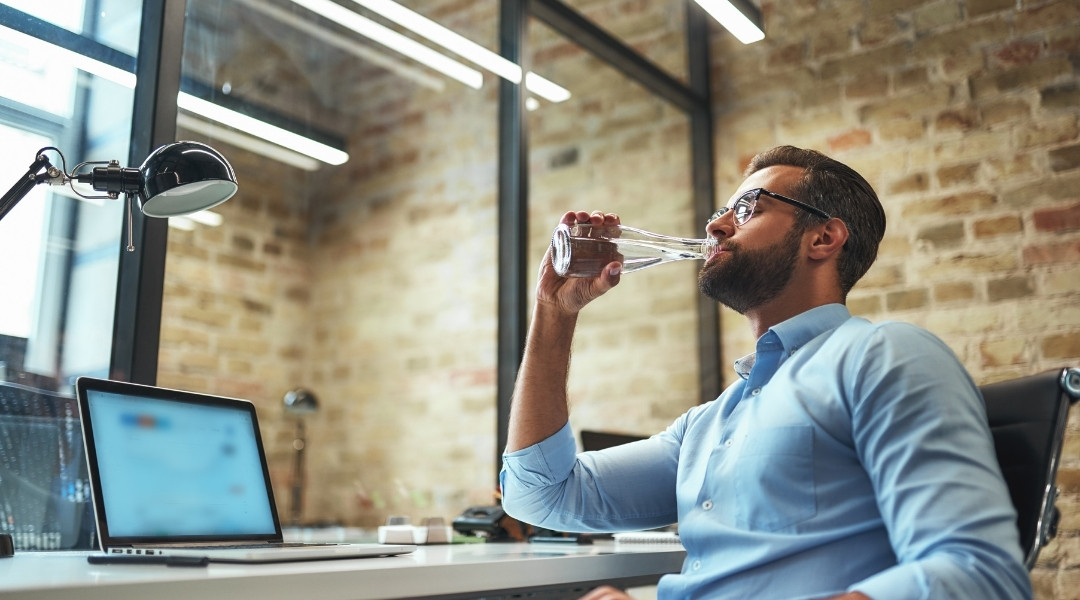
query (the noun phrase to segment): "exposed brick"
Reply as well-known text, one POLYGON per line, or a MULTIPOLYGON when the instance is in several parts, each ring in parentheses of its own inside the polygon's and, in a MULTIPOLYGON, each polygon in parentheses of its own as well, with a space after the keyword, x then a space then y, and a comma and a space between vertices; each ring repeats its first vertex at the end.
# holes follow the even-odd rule
POLYGON ((1006 44, 992 53, 995 62, 1005 66, 1024 65, 1029 65, 1041 56, 1043 46, 1042 43, 1023 40, 1018 40, 1006 44))
POLYGON ((1009 215, 1000 217, 977 220, 973 226, 973 230, 975 237, 979 239, 1004 235, 1016 234, 1022 232, 1022 221, 1020 217, 1015 215, 1009 215))
POLYGON ((1028 246, 1023 249, 1023 258, 1025 265, 1036 265, 1058 263, 1070 263, 1080 261, 1080 240, 1028 246))
POLYGON ((842 27, 832 27, 830 28, 824 28, 813 32, 810 43, 812 49, 811 53, 814 58, 819 59, 829 56, 835 55, 850 49, 851 45, 851 36, 847 30, 842 27))
POLYGON ((906 217, 976 214, 991 208, 997 203, 996 196, 986 192, 972 192, 913 202, 904 208, 903 212, 906 217))
POLYGON ((878 130, 883 141, 904 140, 916 140, 921 138, 925 135, 926 125, 923 119, 894 119, 886 121, 880 124, 878 130))
POLYGON ((1015 19, 1015 27, 1019 34, 1053 28, 1063 23, 1075 22, 1080 19, 1080 4, 1073 0, 1059 0, 1017 12, 1015 19))
POLYGON ((1054 145, 1077 139, 1080 129, 1075 115, 1064 115, 1047 121, 1039 121, 1028 123, 1020 127, 1018 132, 1018 142, 1021 148, 1031 148, 1039 146, 1054 145))
POLYGON ((1052 53, 1074 53, 1080 50, 1080 29, 1075 24, 1069 23, 1063 23, 1062 27, 1048 34, 1048 50, 1052 53))
POLYGON ((940 132, 951 131, 967 131, 978 127, 979 123, 979 115, 975 108, 970 106, 961 108, 951 109, 939 113, 935 120, 935 129, 940 132))
POLYGON ((1009 34, 1010 27, 1009 23, 1001 19, 993 19, 948 29, 936 34, 926 36, 918 40, 913 47, 913 56, 917 59, 933 58, 938 59, 951 55, 962 55, 971 54, 977 46, 1007 38, 1009 34))
POLYGON ((821 76, 825 79, 829 79, 854 75, 877 69, 881 69, 904 64, 910 55, 909 43, 901 42, 845 57, 828 60, 821 67, 821 76))
POLYGON ((905 279, 903 271, 901 267, 897 265, 889 265, 881 262, 879 257, 879 261, 875 263, 859 282, 860 288, 888 288, 904 283, 905 279))
POLYGON ((1019 265, 1015 254, 1011 252, 1001 252, 999 253, 965 253, 939 258, 933 264, 923 267, 919 270, 920 277, 933 280, 954 279, 980 274, 1012 271, 1019 265))
POLYGON ((785 45, 770 51, 766 60, 766 65, 770 68, 774 69, 781 68, 790 68, 796 65, 801 65, 806 55, 806 44, 801 41, 785 45))
POLYGON ((845 95, 850 98, 875 98, 885 96, 888 92, 888 77, 884 72, 870 71, 855 76, 851 81, 844 86, 845 95))
POLYGON ((1080 332, 1075 332, 1071 333, 1046 336, 1041 340, 1040 345, 1041 353, 1044 358, 1080 358, 1080 332))
POLYGON ((971 282, 965 281, 959 281, 957 282, 947 282, 934 285, 932 293, 932 296, 935 301, 944 303, 951 302, 972 300, 975 296, 975 287, 971 282))
POLYGON ((1033 295, 1035 292, 1035 287, 1030 278, 1026 277, 1010 277, 988 281, 987 286, 987 296, 989 301, 997 301, 1021 298, 1033 295))
MULTIPOLYGON (((872 295, 870 296, 853 296, 849 297, 846 303, 852 315, 867 316, 882 312, 882 298, 878 295, 872 295)), ((859 289, 857 285, 856 289, 859 289)))
POLYGON ((985 162, 989 176, 992 181, 997 181, 1016 178, 1023 178, 1029 176, 1034 173, 1035 167, 1030 154, 1017 154, 1006 157, 992 157, 985 162))
POLYGON ((860 44, 864 47, 876 46, 886 42, 894 41, 903 31, 895 15, 887 15, 883 17, 869 19, 861 24, 857 31, 857 38, 860 44))
POLYGON ((937 170, 936 175, 939 185, 944 188, 965 184, 969 184, 974 182, 979 168, 979 163, 970 163, 966 164, 956 165, 941 168, 937 170))
POLYGON ((984 124, 988 126, 998 125, 1002 123, 1018 121, 1029 118, 1031 114, 1031 107, 1025 100, 1019 99, 1008 99, 990 103, 981 108, 981 117, 984 124))
MULTIPOLYGON (((1065 207, 1035 210, 1033 214, 1033 220, 1036 230, 1050 232, 1063 232, 1080 230, 1080 203, 1065 207)), ((1077 194, 1080 195, 1080 189, 1077 194)))
POLYGON ((963 222, 951 222, 926 228, 920 231, 917 235, 918 240, 931 243, 937 248, 947 248, 959 246, 964 240, 965 236, 965 231, 963 222))
POLYGON ((940 0, 923 6, 913 11, 912 19, 916 32, 921 34, 941 27, 955 24, 961 20, 961 11, 959 3, 955 0, 940 0))
POLYGON ((947 104, 952 97, 952 89, 948 86, 938 86, 925 90, 871 104, 859 109, 858 114, 862 122, 870 122, 900 118, 906 118, 932 111, 947 104))
POLYGON ((966 0, 965 6, 968 17, 976 17, 988 14, 992 12, 1000 11, 1015 7, 1015 0, 966 0))
POLYGON ((1055 171, 1065 171, 1080 167, 1080 144, 1068 146, 1052 150, 1048 153, 1051 169, 1055 171))
POLYGON ((1039 200, 1074 200, 1077 196, 1080 189, 1080 172, 1072 171, 1056 177, 1050 177, 1035 181, 1020 182, 1016 187, 1009 189, 1002 193, 1002 203, 1008 206, 1023 208, 1031 206, 1032 202, 1039 200))
POLYGON ((891 14, 912 9, 921 5, 925 4, 928 0, 869 0, 868 7, 868 11, 871 16, 875 16, 891 14))
POLYGON ((918 87, 929 83, 929 74, 926 67, 920 66, 904 69, 895 74, 894 79, 895 86, 897 90, 905 90, 909 88, 918 87))
POLYGON ((841 152, 855 148, 867 146, 871 143, 871 136, 870 132, 864 129, 855 129, 836 136, 830 137, 827 141, 829 149, 834 152, 841 152))
POLYGON ((1074 82, 1067 83, 1043 88, 1040 92, 1041 106, 1045 109, 1074 109, 1080 105, 1080 85, 1074 82))
POLYGON ((1033 86, 1040 86, 1052 83, 1064 74, 1073 72, 1073 67, 1067 58, 1056 56, 1046 58, 1027 65, 1018 66, 1002 72, 988 74, 973 78, 971 82, 971 93, 974 98, 979 99, 990 97, 1000 93, 1033 86))
POLYGON ((908 290, 886 293, 886 309, 893 311, 911 310, 925 307, 928 303, 929 299, 929 292, 925 288, 908 290))
POLYGON ((1021 364, 1025 362, 1027 357, 1026 342, 1023 338, 1013 338, 983 341, 978 347, 984 368, 1005 366, 1021 364))
POLYGON ((925 191, 929 188, 929 179, 926 174, 921 172, 908 175, 889 184, 888 191, 892 194, 900 194, 912 192, 925 191))

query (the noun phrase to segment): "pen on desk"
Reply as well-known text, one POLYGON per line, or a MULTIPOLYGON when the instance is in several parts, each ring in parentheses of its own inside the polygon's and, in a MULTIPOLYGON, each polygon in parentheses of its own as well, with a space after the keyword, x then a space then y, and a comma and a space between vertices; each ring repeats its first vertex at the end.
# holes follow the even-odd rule
POLYGON ((592 544, 591 538, 580 536, 535 536, 529 537, 529 541, 535 543, 553 543, 579 545, 587 545, 592 544))
POLYGON ((92 554, 87 557, 89 564, 157 564, 169 566, 204 567, 210 562, 207 556, 163 556, 141 555, 128 555, 92 554))

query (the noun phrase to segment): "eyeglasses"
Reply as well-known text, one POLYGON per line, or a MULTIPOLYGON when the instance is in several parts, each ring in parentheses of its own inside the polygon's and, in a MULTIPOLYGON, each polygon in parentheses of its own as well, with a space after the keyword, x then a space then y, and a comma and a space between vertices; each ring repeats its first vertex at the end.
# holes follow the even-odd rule
POLYGON ((733 216, 736 226, 744 225, 753 215, 759 197, 763 194, 807 211, 819 217, 826 219, 832 218, 829 214, 817 208, 803 202, 760 188, 749 190, 743 194, 730 206, 726 206, 719 209, 708 219, 707 224, 721 217, 730 211, 734 211, 733 216))

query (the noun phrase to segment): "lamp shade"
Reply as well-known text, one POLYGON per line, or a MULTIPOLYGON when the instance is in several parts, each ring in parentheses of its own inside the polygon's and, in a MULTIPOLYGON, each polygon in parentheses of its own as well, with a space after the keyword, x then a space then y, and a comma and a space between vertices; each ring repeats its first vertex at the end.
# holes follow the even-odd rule
POLYGON ((185 215, 214 207, 224 202, 234 195, 238 188, 235 174, 231 166, 222 155, 207 145, 190 141, 181 141, 162 146, 150 154, 139 169, 142 180, 142 188, 139 197, 141 211, 148 216, 162 218, 185 215))
POLYGON ((287 392, 283 398, 286 412, 297 415, 301 415, 310 414, 316 412, 318 408, 318 402, 314 394, 309 390, 302 388, 297 388, 287 392))

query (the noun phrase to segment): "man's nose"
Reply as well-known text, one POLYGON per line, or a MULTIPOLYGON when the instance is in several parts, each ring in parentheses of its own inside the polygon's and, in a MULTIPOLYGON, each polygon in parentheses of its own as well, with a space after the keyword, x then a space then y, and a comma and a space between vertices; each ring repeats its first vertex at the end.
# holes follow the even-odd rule
POLYGON ((706 232, 708 236, 720 239, 728 238, 733 233, 735 226, 732 214, 734 212, 729 210, 723 214, 709 221, 706 226, 706 232))

